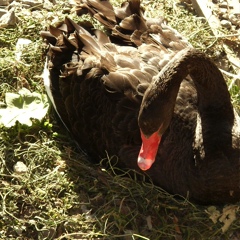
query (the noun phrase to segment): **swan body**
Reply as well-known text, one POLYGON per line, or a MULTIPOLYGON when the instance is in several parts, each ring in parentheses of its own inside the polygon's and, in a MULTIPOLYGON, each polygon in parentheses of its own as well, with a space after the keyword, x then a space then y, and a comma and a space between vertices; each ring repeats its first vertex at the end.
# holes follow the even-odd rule
POLYGON ((78 143, 94 161, 106 157, 106 151, 109 156, 117 155, 119 159, 118 164, 122 167, 143 171, 152 178, 153 182, 171 193, 181 195, 202 204, 235 202, 240 200, 240 119, 233 108, 227 86, 221 73, 210 59, 203 53, 196 50, 179 34, 173 29, 165 25, 162 19, 145 19, 139 0, 130 0, 124 3, 118 8, 113 8, 108 1, 88 0, 78 3, 76 12, 80 15, 87 12, 104 25, 107 33, 94 29, 92 25, 85 22, 77 24, 68 18, 57 27, 50 26, 49 32, 42 32, 42 36, 49 41, 49 50, 44 75, 44 79, 48 94, 59 116, 78 143))

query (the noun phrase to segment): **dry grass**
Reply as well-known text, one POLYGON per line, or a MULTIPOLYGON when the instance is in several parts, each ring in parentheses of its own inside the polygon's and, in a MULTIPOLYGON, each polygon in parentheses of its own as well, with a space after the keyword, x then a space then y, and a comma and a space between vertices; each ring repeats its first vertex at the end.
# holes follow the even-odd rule
MULTIPOLYGON (((125 172, 114 167, 117 160, 115 156, 104 159, 100 165, 91 164, 85 155, 81 153, 52 112, 41 122, 37 122, 30 128, 19 125, 9 129, 2 128, 0 134, 0 239, 144 239, 240 239, 240 222, 238 204, 232 208, 236 210, 236 219, 225 233, 222 232, 223 223, 219 221, 215 223, 209 218, 211 211, 216 213, 215 209, 208 206, 199 206, 177 196, 172 196, 145 180, 144 176, 131 171, 125 172), (17 174, 13 169, 17 161, 23 161, 29 169, 25 174, 17 174), (105 160, 113 166, 108 170, 104 170, 105 160)), ((39 35, 40 31, 51 23, 55 23, 69 13, 69 5, 63 1, 59 1, 52 11, 42 9, 38 11, 24 10, 25 11, 16 10, 20 21, 15 27, 0 29, 0 101, 3 101, 4 93, 8 91, 14 92, 22 86, 26 86, 33 91, 44 92, 40 76, 42 71, 45 57, 45 47, 39 35), (17 39, 23 37, 33 40, 30 48, 24 55, 21 63, 15 61, 15 46, 17 39)), ((142 2, 151 16, 156 16, 161 12, 171 25, 185 35, 193 45, 213 56, 222 51, 221 40, 212 39, 210 30, 202 20, 197 18, 181 6, 176 5, 173 1, 145 1, 142 2)), ((238 86, 233 86, 231 90, 234 103, 239 106, 240 99, 238 86)), ((216 208, 221 214, 224 206, 217 206, 216 208)))

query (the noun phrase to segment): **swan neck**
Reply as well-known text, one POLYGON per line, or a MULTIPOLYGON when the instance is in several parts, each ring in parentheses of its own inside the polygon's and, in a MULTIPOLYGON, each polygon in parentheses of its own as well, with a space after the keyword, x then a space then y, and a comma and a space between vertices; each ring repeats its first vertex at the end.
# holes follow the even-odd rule
MULTIPOLYGON (((162 126, 159 133, 163 134, 170 123, 174 110, 176 100, 179 90, 181 82, 185 79, 187 75, 190 75, 196 87, 198 102, 198 111, 201 116, 210 113, 215 120, 219 116, 223 123, 225 118, 226 121, 233 121, 233 110, 230 97, 226 83, 220 71, 217 67, 204 53, 192 48, 188 48, 178 52, 175 56, 161 71, 146 91, 142 103, 139 114, 139 125, 145 135, 150 135, 162 126)), ((206 117, 206 119, 211 119, 211 115, 210 118, 206 117)))
POLYGON ((172 68, 174 69, 174 73, 172 77, 173 78, 168 81, 172 81, 176 79, 176 85, 179 91, 180 83, 185 77, 189 74, 194 82, 197 91, 198 99, 198 104, 199 110, 205 110, 210 107, 211 108, 220 108, 224 106, 232 106, 229 92, 226 83, 222 74, 215 64, 205 54, 194 49, 189 49, 184 51, 180 55, 179 60, 175 62, 176 66, 172 68))

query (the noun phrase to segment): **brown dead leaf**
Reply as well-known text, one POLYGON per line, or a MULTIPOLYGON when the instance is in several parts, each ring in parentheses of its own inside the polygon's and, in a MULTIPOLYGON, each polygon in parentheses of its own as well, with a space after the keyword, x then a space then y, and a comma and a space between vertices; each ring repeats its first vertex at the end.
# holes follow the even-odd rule
POLYGON ((217 223, 218 219, 221 215, 219 210, 217 210, 215 206, 211 206, 206 210, 205 211, 208 215, 209 213, 209 217, 213 222, 215 224, 217 223))
POLYGON ((151 216, 147 216, 146 218, 147 224, 149 230, 152 230, 152 221, 151 216))
POLYGON ((234 205, 230 205, 223 208, 222 213, 221 214, 219 210, 217 210, 215 206, 211 206, 206 210, 205 211, 208 215, 209 213, 209 217, 213 222, 215 225, 218 221, 222 223, 223 223, 222 230, 223 234, 224 233, 228 230, 231 225, 236 219, 236 212, 238 211, 239 207, 239 206, 234 205))
POLYGON ((182 235, 182 233, 179 226, 178 222, 178 218, 174 215, 173 217, 173 221, 175 226, 175 230, 178 234, 182 235))
POLYGON ((227 206, 223 208, 223 213, 221 217, 219 219, 220 222, 224 223, 223 227, 222 228, 222 232, 224 233, 228 230, 230 226, 233 222, 234 221, 236 220, 236 212, 238 211, 239 207, 240 206, 233 205, 229 205, 231 206, 227 206))

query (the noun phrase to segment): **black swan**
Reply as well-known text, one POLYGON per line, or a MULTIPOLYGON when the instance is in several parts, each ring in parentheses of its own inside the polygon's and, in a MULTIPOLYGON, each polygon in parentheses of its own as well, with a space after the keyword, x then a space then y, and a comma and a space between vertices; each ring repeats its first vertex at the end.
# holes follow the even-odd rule
POLYGON ((89 22, 76 23, 68 18, 56 27, 50 26, 48 32, 42 32, 42 36, 48 40, 49 44, 48 56, 45 69, 44 79, 48 94, 60 118, 79 144, 93 160, 99 160, 107 156, 117 155, 119 166, 146 172, 155 184, 160 186, 171 193, 181 195, 201 204, 219 204, 240 201, 240 120, 232 105, 227 86, 221 73, 214 63, 203 53, 195 49, 174 30, 164 24, 163 19, 144 19, 143 10, 140 6, 140 0, 130 0, 115 8, 107 1, 93 0, 87 0, 77 5, 77 14, 89 13, 105 26, 105 31, 96 30, 89 22))

